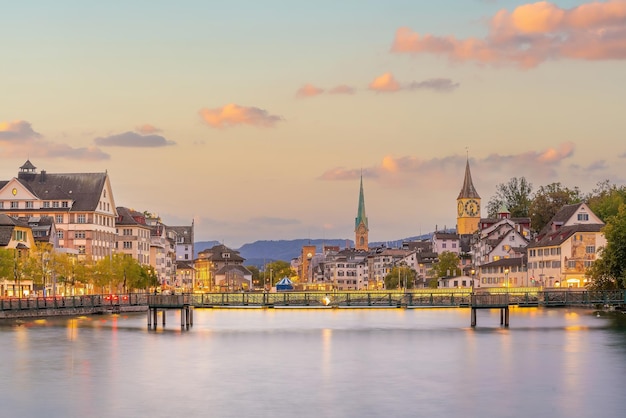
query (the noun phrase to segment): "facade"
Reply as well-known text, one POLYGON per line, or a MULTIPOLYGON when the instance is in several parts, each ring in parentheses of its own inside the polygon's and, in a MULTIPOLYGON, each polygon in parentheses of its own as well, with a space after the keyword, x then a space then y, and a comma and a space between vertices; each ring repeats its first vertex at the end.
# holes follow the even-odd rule
POLYGON ((480 219, 481 203, 481 199, 474 186, 472 181, 469 163, 467 159, 466 164, 465 175, 462 188, 457 198, 457 233, 460 235, 465 235, 472 234, 478 230, 478 226, 480 219))
POLYGON ((369 234, 368 219, 365 210, 364 196, 362 175, 361 174, 360 185, 359 199, 357 215, 355 219, 355 250, 368 251, 368 232, 369 234))
POLYGON ((459 235, 455 233, 443 232, 438 231, 433 234, 431 239, 432 243, 432 251, 438 254, 445 252, 451 252, 460 255, 460 244, 459 235))
POLYGON ((214 291, 226 288, 244 284, 243 280, 248 280, 247 276, 249 275, 249 280, 248 289, 251 284, 251 273, 246 269, 238 269, 243 266, 244 258, 240 256, 239 252, 231 249, 221 244, 205 250, 198 253, 198 258, 194 261, 195 275, 195 288, 201 291, 214 291))
POLYGON ((475 287, 483 288, 496 287, 526 287, 531 286, 527 273, 527 262, 526 257, 519 257, 517 258, 503 258, 490 262, 482 264, 479 268, 479 278, 476 282, 475 287))
POLYGON ((115 252, 127 255, 135 259, 140 265, 151 265, 150 253, 151 241, 151 227, 146 224, 146 219, 144 214, 125 207, 117 207, 116 234, 117 234, 115 252))
POLYGON ((316 254, 316 245, 306 245, 302 247, 299 263, 298 274, 301 283, 307 283, 312 282, 312 261, 316 254))
POLYGON ((604 224, 589 208, 585 203, 564 206, 540 232, 536 241, 528 245, 528 272, 530 281, 544 287, 584 287, 587 283, 586 271, 596 259, 600 248, 606 246, 606 239, 602 231, 604 224))
POLYGON ((11 217, 4 214, 0 214, 0 248, 12 251, 13 255, 13 265, 12 274, 7 277, 0 277, 0 297, 26 297, 34 291, 32 279, 23 276, 21 266, 26 258, 29 257, 29 250, 35 247, 35 240, 30 226, 25 222, 11 217))
POLYGON ((115 221, 117 214, 108 173, 86 173, 52 174, 45 171, 36 172, 36 167, 28 160, 21 166, 17 177, 7 181, 0 181, 0 212, 15 218, 50 217, 54 219, 59 247, 76 250, 81 258, 89 257, 98 260, 111 255, 116 242, 115 221))
POLYGON ((333 289, 342 290, 364 290, 368 289, 367 257, 368 253, 364 251, 353 249, 345 249, 340 251, 327 254, 324 263, 323 275, 325 284, 331 284, 333 289))

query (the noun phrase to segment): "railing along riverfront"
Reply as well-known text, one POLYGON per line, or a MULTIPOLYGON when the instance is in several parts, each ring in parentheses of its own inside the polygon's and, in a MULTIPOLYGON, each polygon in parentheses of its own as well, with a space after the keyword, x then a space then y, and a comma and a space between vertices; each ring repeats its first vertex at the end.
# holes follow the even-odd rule
MULTIPOLYGON (((414 308, 427 307, 472 307, 489 306, 495 299, 491 300, 488 296, 506 294, 506 305, 527 306, 576 306, 589 307, 622 306, 626 305, 626 296, 624 291, 600 291, 528 288, 494 288, 477 290, 473 292, 469 289, 422 289, 405 291, 377 291, 279 292, 203 293, 188 293, 180 295, 156 295, 144 293, 135 293, 119 295, 94 295, 57 297, 19 298, 0 298, 0 311, 46 311, 68 309, 93 308, 93 313, 116 311, 126 306, 140 307, 177 308, 182 303, 196 308, 245 307, 273 308, 288 307, 331 307, 343 308, 376 307, 414 308)), ((503 298, 497 298, 497 306, 502 303, 503 298)))

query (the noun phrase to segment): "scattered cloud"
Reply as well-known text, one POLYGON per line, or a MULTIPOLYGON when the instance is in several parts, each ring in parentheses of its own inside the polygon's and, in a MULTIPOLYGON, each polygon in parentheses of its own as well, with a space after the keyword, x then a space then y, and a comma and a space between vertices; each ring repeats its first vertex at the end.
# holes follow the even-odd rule
POLYGON ((482 64, 498 65, 503 64, 512 64, 522 68, 533 68, 548 60, 566 59, 587 60, 603 60, 626 59, 626 0, 611 0, 604 2, 592 1, 567 10, 545 1, 520 5, 511 12, 503 9, 490 18, 487 37, 481 38, 473 38, 459 39, 452 35, 442 36, 427 34, 421 35, 406 27, 398 28, 391 48, 391 52, 419 54, 426 53, 445 56, 454 61, 472 61, 482 64))
POLYGON ((144 124, 144 125, 137 126, 135 129, 136 131, 142 134, 151 134, 155 133, 162 132, 162 130, 152 125, 148 124, 144 124))
MULTIPOLYGON (((421 183, 433 187, 448 187, 450 183, 455 181, 464 169, 466 157, 456 155, 423 160, 413 156, 398 156, 385 155, 379 164, 367 168, 363 170, 364 175, 388 186, 395 187, 406 187, 421 183)), ((573 156, 575 148, 573 143, 567 142, 558 146, 539 151, 531 151, 511 155, 491 154, 481 159, 475 159, 472 164, 492 176, 509 173, 513 176, 532 176, 542 179, 550 179, 556 177, 562 162, 573 156)), ((361 170, 339 167, 323 172, 319 179, 329 181, 358 180, 361 170)), ((586 170, 597 170, 602 162, 590 165, 586 170)))
POLYGON ((454 82, 450 79, 444 78, 433 78, 418 82, 414 82, 410 84, 408 88, 412 90, 415 89, 425 89, 432 90, 440 92, 450 92, 458 88, 460 83, 454 82))
POLYGON ((329 94, 346 94, 350 95, 355 94, 356 90, 356 89, 347 85, 339 85, 329 90, 329 94))
POLYGON ((599 161, 595 161, 588 165, 585 171, 599 171, 608 169, 609 167, 606 161, 604 160, 597 160, 599 161))
POLYGON ((369 89, 374 91, 381 92, 395 92, 400 90, 400 86, 391 73, 387 72, 375 78, 369 85, 369 89))
POLYGON ((421 81, 420 82, 414 81, 408 84, 403 85, 399 83, 391 73, 387 72, 382 75, 375 78, 369 85, 370 90, 381 92, 397 92, 403 90, 431 90, 439 92, 452 92, 460 86, 459 82, 454 82, 450 79, 446 78, 433 78, 421 81))
POLYGON ((0 157, 12 158, 28 156, 30 158, 62 158, 92 161, 109 159, 110 155, 95 147, 83 147, 75 148, 63 143, 58 143, 44 139, 42 135, 34 131, 30 123, 26 121, 21 120, 12 122, 0 122, 0 142, 2 142, 2 147, 0 147, 0 157))
POLYGON ((220 108, 210 109, 203 108, 198 112, 206 124, 217 129, 232 127, 239 125, 249 125, 257 127, 272 127, 278 122, 284 120, 281 116, 269 114, 266 110, 255 107, 250 107, 240 106, 236 104, 229 104, 220 108))
POLYGON ((150 148, 167 146, 177 144, 173 141, 170 141, 159 135, 142 135, 131 131, 105 137, 99 137, 94 139, 95 145, 106 146, 132 147, 143 148, 149 147, 150 148))
POLYGON ((301 98, 305 98, 318 96, 324 92, 324 89, 319 88, 314 86, 311 84, 306 84, 298 90, 296 94, 296 97, 301 98))
POLYGON ((619 158, 626 158, 626 152, 622 153, 620 156, 619 154, 619 158))
POLYGON ((0 122, 0 141, 27 140, 29 140, 41 137, 41 135, 33 130, 31 125, 28 121, 21 120, 10 122, 0 122))

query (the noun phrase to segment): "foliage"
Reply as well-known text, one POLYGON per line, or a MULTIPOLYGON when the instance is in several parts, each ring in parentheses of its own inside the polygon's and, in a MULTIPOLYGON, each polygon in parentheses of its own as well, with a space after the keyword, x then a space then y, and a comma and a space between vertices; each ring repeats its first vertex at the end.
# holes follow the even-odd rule
POLYGON ((536 231, 541 231, 561 208, 566 205, 578 203, 582 201, 581 193, 578 188, 570 189, 558 183, 552 183, 546 186, 541 186, 534 195, 529 210, 529 215, 531 219, 531 226, 536 231))
POLYGON ((606 247, 602 248, 599 253, 599 257, 593 264, 587 273, 591 280, 589 287, 594 289, 601 290, 623 289, 626 288, 626 204, 622 203, 619 207, 616 215, 609 218, 603 231, 607 241, 606 247))
POLYGON ((606 180, 597 184, 597 188, 592 191, 586 198, 587 203, 592 212, 598 216, 605 223, 613 216, 617 215, 618 211, 620 205, 626 203, 626 186, 617 187, 616 185, 610 184, 609 180, 606 180))
POLYGON ((417 272, 407 266, 396 266, 385 276, 384 281, 386 289, 398 289, 400 288, 411 289, 414 287, 416 278, 417 276, 417 272))
POLYGON ((10 249, 2 248, 0 251, 0 278, 3 278, 12 280, 14 273, 15 257, 14 250, 10 249))
POLYGON ((249 266, 244 266, 251 272, 252 276, 252 283, 256 286, 262 286, 263 282, 263 278, 259 268, 257 266, 251 265, 247 265, 249 266))
POLYGON ((445 251, 438 255, 438 262, 434 264, 431 276, 437 279, 443 277, 445 277, 460 274, 460 270, 459 265, 460 260, 457 254, 452 252, 445 251))
POLYGON ((290 279, 294 280, 297 274, 291 266, 291 264, 285 261, 278 260, 267 264, 264 271, 262 276, 265 280, 269 283, 271 277, 271 282, 272 286, 273 286, 284 277, 292 278, 290 279))
POLYGON ((528 217, 531 201, 530 197, 532 192, 532 184, 527 181, 524 177, 512 177, 507 184, 501 183, 496 186, 496 192, 487 205, 488 217, 495 218, 501 206, 504 204, 511 214, 511 217, 528 217))

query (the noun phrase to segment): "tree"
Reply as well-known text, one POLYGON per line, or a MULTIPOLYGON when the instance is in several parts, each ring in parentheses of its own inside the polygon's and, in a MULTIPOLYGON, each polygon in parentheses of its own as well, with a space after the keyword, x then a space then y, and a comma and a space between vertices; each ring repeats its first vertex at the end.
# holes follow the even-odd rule
POLYGON ((531 228, 536 231, 541 231, 561 208, 566 205, 578 203, 582 201, 582 197, 578 188, 570 189, 561 185, 561 183, 557 182, 545 186, 541 186, 534 195, 529 210, 529 215, 531 219, 531 228))
POLYGON ((501 183, 496 186, 496 194, 490 200, 487 205, 488 216, 494 218, 496 217, 499 210, 502 205, 506 206, 512 217, 525 217, 529 216, 529 212, 531 200, 530 198, 532 191, 532 184, 527 181, 524 177, 512 177, 507 184, 501 183))
POLYGON ((272 286, 279 281, 284 277, 294 279, 297 274, 296 273, 289 263, 281 260, 277 260, 267 264, 265 268, 264 275, 265 280, 270 284, 270 279, 272 286))
POLYGON ((2 248, 0 251, 0 278, 13 280, 14 272, 14 263, 15 263, 13 250, 2 248))
POLYGON ((587 274, 591 279, 590 288, 600 290, 605 290, 622 289, 626 288, 626 204, 621 203, 615 216, 610 217, 603 230, 607 242, 606 246, 599 251, 599 257, 592 265, 587 274))
POLYGON ((389 290, 402 288, 411 289, 414 287, 417 272, 405 265, 393 267, 391 271, 384 277, 385 288, 389 290))
POLYGON ((433 288, 437 288, 438 279, 442 277, 446 277, 460 273, 459 263, 460 259, 456 253, 446 251, 438 255, 438 262, 433 266, 432 273, 433 278, 429 282, 429 287, 433 288))
POLYGON ((605 223, 609 220, 609 218, 617 214, 620 205, 626 203, 626 187, 624 186, 618 187, 607 180, 597 183, 597 188, 592 191, 585 199, 590 209, 605 223))

